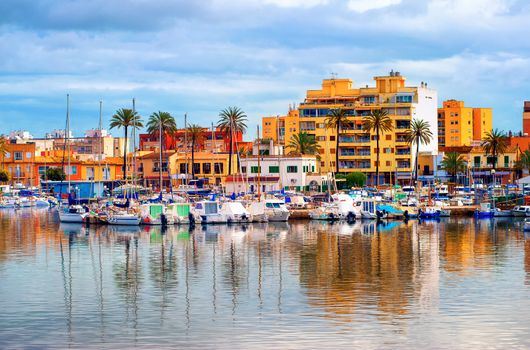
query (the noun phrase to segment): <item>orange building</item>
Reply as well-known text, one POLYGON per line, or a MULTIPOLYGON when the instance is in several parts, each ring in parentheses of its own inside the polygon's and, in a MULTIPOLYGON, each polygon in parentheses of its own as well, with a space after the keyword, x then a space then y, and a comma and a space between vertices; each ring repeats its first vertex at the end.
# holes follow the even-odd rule
POLYGON ((471 145, 474 140, 480 140, 485 137, 486 133, 492 130, 492 108, 480 108, 466 107, 463 101, 451 100, 443 101, 443 107, 438 109, 438 144, 442 151, 444 147, 454 147, 467 146, 471 145))
POLYGON ((35 157, 35 143, 19 143, 11 142, 7 144, 6 154, 2 158, 2 167, 8 172, 11 184, 20 183, 25 186, 36 186, 34 179, 35 178, 33 168, 35 157))

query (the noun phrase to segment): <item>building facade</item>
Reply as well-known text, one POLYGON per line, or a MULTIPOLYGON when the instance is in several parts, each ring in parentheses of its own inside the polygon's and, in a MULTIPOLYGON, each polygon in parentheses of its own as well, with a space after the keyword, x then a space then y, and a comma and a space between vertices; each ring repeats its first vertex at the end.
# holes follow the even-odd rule
POLYGON ((391 71, 389 75, 374 77, 375 86, 354 88, 351 79, 324 79, 321 90, 308 90, 304 102, 300 104, 295 113, 291 112, 285 117, 267 117, 262 121, 263 135, 282 142, 287 146, 293 135, 299 132, 305 132, 316 139, 321 149, 320 160, 320 168, 323 173, 338 171, 344 173, 357 171, 367 173, 369 185, 375 183, 376 159, 376 136, 374 132, 367 132, 362 129, 363 117, 369 116, 373 110, 385 110, 393 122, 393 130, 382 134, 380 140, 380 183, 389 182, 391 178, 406 179, 410 178, 415 149, 410 147, 405 138, 413 119, 421 119, 426 121, 432 126, 433 140, 427 145, 421 145, 420 151, 437 152, 438 147, 437 122, 437 92, 423 83, 418 87, 405 85, 405 78, 398 72, 391 71), (339 164, 335 164, 336 138, 336 130, 326 128, 326 121, 331 109, 341 108, 346 111, 349 120, 339 129, 339 164))
POLYGON ((472 144, 474 140, 482 140, 486 135, 486 133, 492 130, 492 108, 482 108, 466 107, 464 101, 448 100, 443 102, 442 107, 438 109, 438 119, 437 123, 438 129, 438 144, 441 149, 445 147, 453 147, 468 146, 472 144))
MULTIPOLYGON (((252 192, 256 192, 259 185, 262 192, 271 191, 277 191, 283 188, 301 191, 309 190, 309 186, 308 175, 317 173, 317 161, 315 156, 280 156, 262 155, 258 157, 257 155, 246 156, 241 158, 241 174, 248 185, 248 189, 252 192)), ((237 178, 234 177, 232 182, 237 182, 237 178)), ((235 192, 247 192, 245 191, 232 191, 235 192)), ((234 189, 238 189, 237 185, 234 189)))

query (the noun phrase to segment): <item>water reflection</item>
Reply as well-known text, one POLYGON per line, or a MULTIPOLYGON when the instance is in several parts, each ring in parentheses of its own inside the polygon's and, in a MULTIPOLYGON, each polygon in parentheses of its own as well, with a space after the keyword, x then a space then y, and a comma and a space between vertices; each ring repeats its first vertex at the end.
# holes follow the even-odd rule
POLYGON ((85 226, 73 224, 59 224, 53 210, 0 211, 0 307, 5 314, 0 320, 0 348, 23 344, 38 346, 80 347, 89 343, 99 347, 162 347, 166 344, 216 348, 247 347, 267 343, 276 347, 314 345, 341 347, 361 338, 363 347, 409 348, 428 345, 431 340, 450 346, 524 343, 528 330, 524 306, 528 306, 528 287, 530 279, 530 239, 524 236, 520 223, 512 220, 477 220, 458 218, 443 221, 337 224, 318 222, 272 223, 248 225, 230 225, 162 228, 158 227, 85 226), (476 326, 484 319, 505 320, 517 325, 497 344, 476 326), (454 332, 478 334, 470 339, 451 337, 454 332), (504 305, 500 308, 483 307, 484 295, 495 305, 504 305), (503 290, 511 291, 507 300, 503 290), (24 336, 32 328, 32 336, 24 336))

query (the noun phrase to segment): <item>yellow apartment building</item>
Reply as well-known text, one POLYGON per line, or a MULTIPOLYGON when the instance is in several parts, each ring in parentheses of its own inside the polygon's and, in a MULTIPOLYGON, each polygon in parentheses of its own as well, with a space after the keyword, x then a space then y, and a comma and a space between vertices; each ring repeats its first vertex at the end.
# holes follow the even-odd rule
MULTIPOLYGON (((168 151, 162 153, 162 163, 160 164, 160 152, 151 152, 145 153, 138 158, 138 176, 143 179, 144 186, 159 188, 160 176, 159 171, 162 170, 162 176, 163 186, 168 188, 170 183, 175 186, 181 183, 186 178, 191 179, 192 169, 192 165, 195 172, 195 178, 207 178, 209 184, 218 185, 224 182, 228 173, 228 163, 229 155, 226 153, 215 153, 204 151, 197 151, 194 155, 193 166, 192 161, 191 153, 186 155, 184 152, 168 151)), ((237 156, 232 154, 232 166, 235 170, 237 166, 237 156)))
POLYGON ((360 171, 368 174, 368 184, 375 182, 376 154, 376 135, 362 130, 363 118, 370 115, 373 110, 385 109, 393 122, 393 130, 381 135, 380 144, 380 183, 388 182, 392 179, 410 179, 413 156, 415 151, 404 139, 413 118, 423 119, 431 124, 434 137, 430 144, 421 147, 420 151, 436 152, 438 139, 436 126, 437 116, 437 92, 422 82, 420 86, 405 86, 406 79, 398 72, 391 71, 389 75, 374 77, 375 86, 355 87, 351 79, 323 79, 321 90, 307 90, 304 102, 300 104, 296 112, 290 111, 287 116, 263 118, 263 135, 287 145, 292 135, 299 132, 305 132, 316 138, 321 148, 320 168, 323 173, 338 171, 342 173, 360 171), (349 120, 341 127, 339 137, 339 165, 335 164, 336 130, 326 128, 326 120, 331 109, 340 108, 345 109, 349 120))
POLYGON ((439 147, 454 147, 467 146, 471 145, 474 140, 481 140, 492 128, 492 108, 480 108, 466 107, 464 101, 448 100, 443 102, 442 108, 438 108, 438 143, 439 147))

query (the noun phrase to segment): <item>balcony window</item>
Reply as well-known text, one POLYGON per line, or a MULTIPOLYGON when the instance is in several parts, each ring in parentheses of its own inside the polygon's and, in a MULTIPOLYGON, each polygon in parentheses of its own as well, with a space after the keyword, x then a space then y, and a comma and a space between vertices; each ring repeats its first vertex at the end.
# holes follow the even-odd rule
MULTIPOLYGON (((200 169, 201 169, 200 163, 194 163, 193 166, 193 170, 195 174, 196 174, 200 173, 200 169)), ((162 171, 167 171, 167 167, 166 170, 162 169, 164 170, 162 171)))
POLYGON ((396 96, 396 102, 399 103, 412 103, 412 96, 410 95, 402 95, 400 96, 396 96))
POLYGON ((315 130, 315 122, 300 122, 300 130, 303 131, 311 131, 315 130))
POLYGON ((210 174, 211 172, 211 163, 203 163, 203 174, 210 174))
POLYGON ((287 166, 287 173, 297 173, 298 169, 297 171, 297 166, 287 166))
POLYGON ((15 161, 19 160, 23 160, 23 157, 22 152, 14 152, 14 159, 15 161))

